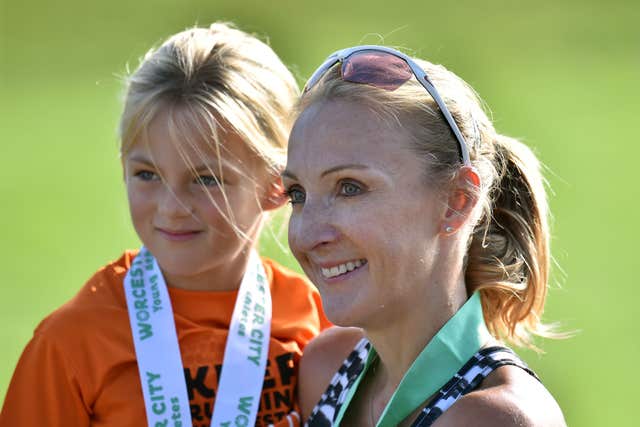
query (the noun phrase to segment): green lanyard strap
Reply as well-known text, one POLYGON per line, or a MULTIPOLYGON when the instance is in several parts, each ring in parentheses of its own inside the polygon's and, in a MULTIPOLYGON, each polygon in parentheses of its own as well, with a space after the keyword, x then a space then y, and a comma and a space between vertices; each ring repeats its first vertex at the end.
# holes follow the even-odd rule
MULTIPOLYGON (((405 374, 386 407, 377 423, 377 427, 395 427, 451 379, 470 358, 488 342, 490 335, 485 325, 482 310, 480 296, 477 291, 438 332, 422 351, 405 374)), ((368 356, 365 368, 348 394, 333 426, 339 426, 345 412, 362 378, 377 355, 373 347, 368 356)))

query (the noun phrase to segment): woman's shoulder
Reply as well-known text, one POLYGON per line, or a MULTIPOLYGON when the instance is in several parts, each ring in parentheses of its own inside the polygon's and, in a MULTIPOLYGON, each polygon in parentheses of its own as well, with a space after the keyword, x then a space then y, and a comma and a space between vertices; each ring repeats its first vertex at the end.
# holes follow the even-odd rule
POLYGON ((502 366, 491 373, 483 382, 480 388, 467 394, 461 398, 437 420, 434 426, 441 427, 467 425, 486 427, 499 425, 507 427, 511 426, 516 427, 565 427, 566 425, 561 409, 551 394, 537 379, 521 368, 514 366, 502 366))
POLYGON ((364 336, 363 331, 358 328, 348 328, 335 326, 323 331, 306 346, 300 363, 299 378, 299 389, 298 394, 303 420, 308 417, 335 374, 345 360, 364 336))
POLYGON ((323 373, 327 376, 327 380, 323 384, 328 385, 330 380, 345 360, 364 336, 362 329, 350 327, 344 327, 334 326, 325 330, 310 342, 303 353, 301 368, 312 369, 314 372, 323 373))

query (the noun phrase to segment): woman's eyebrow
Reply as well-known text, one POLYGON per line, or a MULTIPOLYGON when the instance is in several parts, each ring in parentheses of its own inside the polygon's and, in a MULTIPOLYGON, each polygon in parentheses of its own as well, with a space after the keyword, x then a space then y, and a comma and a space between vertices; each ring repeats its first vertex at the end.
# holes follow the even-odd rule
POLYGON ((347 164, 343 165, 340 165, 327 169, 319 176, 324 177, 330 174, 338 172, 343 170, 350 169, 358 169, 360 170, 365 169, 369 169, 369 166, 361 164, 347 164))
POLYGON ((298 181, 298 179, 294 174, 287 170, 285 170, 281 173, 281 177, 283 178, 287 178, 298 181))
MULTIPOLYGON (((326 176, 343 170, 352 169, 356 169, 360 170, 369 169, 369 166, 361 164, 347 164, 343 165, 340 165, 332 167, 322 172, 320 176, 321 178, 326 176)), ((298 180, 295 174, 287 170, 286 170, 281 173, 281 177, 286 178, 284 177, 294 180, 298 180)))

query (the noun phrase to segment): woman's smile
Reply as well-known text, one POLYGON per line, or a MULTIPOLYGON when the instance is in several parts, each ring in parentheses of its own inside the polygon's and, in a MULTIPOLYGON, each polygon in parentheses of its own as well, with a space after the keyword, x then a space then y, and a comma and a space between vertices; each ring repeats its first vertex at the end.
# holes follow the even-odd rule
POLYGON ((357 260, 350 261, 343 263, 338 263, 331 267, 321 267, 321 272, 325 279, 340 277, 348 273, 358 269, 363 266, 367 263, 366 259, 355 259, 357 260))

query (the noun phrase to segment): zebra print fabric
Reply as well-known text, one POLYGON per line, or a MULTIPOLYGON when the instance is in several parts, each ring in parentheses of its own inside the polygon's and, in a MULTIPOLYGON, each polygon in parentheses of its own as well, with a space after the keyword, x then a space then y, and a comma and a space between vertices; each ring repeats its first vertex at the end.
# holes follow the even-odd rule
MULTIPOLYGON (((501 366, 509 365, 516 366, 524 370, 537 379, 536 375, 511 349, 496 346, 482 349, 469 359, 457 373, 440 389, 436 395, 423 409, 411 427, 427 427, 432 425, 436 419, 464 395, 478 388, 484 379, 494 370, 501 366)), ((338 414, 347 397, 349 391, 363 371, 371 349, 371 345, 368 340, 362 339, 343 363, 335 375, 305 424, 309 427, 338 427, 335 423, 338 414)))

